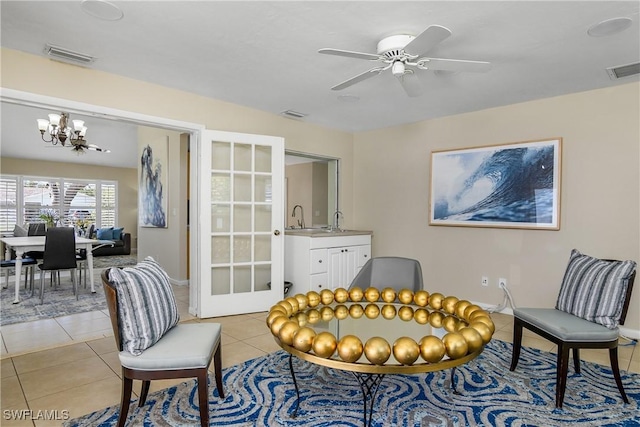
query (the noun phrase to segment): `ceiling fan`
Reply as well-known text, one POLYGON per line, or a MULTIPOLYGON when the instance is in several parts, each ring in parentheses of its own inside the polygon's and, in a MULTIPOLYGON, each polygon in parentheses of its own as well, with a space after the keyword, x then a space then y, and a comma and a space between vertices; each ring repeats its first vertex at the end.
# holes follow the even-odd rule
POLYGON ((319 49, 319 53, 367 60, 382 63, 331 88, 333 90, 342 90, 354 84, 370 78, 390 69, 392 73, 399 81, 408 96, 413 97, 421 95, 422 88, 416 74, 416 70, 434 70, 480 72, 490 71, 492 65, 488 62, 454 59, 433 58, 425 56, 431 49, 451 35, 451 31, 443 26, 433 25, 417 36, 403 34, 390 36, 383 39, 377 44, 377 54, 359 52, 328 48, 319 49))
POLYGON ((72 150, 78 154, 83 154, 85 150, 89 150, 108 153, 111 150, 101 148, 94 144, 88 144, 84 138, 86 134, 87 130, 83 120, 71 120, 73 128, 69 126, 69 113, 62 112, 61 114, 49 114, 47 119, 37 119, 39 131, 44 142, 51 143, 53 147, 57 145, 66 146, 71 146, 72 150), (44 138, 46 133, 49 139, 44 138))

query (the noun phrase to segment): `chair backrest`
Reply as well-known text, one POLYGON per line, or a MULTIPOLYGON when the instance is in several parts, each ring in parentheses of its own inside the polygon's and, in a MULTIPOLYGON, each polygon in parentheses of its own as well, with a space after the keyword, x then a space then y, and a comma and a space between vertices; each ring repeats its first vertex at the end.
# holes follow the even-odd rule
POLYGON ((349 288, 356 286, 365 289, 371 286, 380 289, 390 287, 398 291, 405 288, 415 291, 423 289, 423 282, 421 266, 418 260, 408 258, 398 257, 377 257, 369 260, 362 268, 350 284, 349 288))
POLYGON ((28 228, 27 235, 30 236, 45 236, 46 234, 46 224, 44 223, 30 223, 28 228))
POLYGON ((73 228, 69 227, 53 227, 48 229, 46 233, 45 246, 43 261, 40 268, 44 270, 60 270, 77 268, 76 259, 75 233, 73 228))
POLYGON ((110 316, 111 323, 118 351, 122 351, 123 347, 120 335, 119 317, 117 309, 117 293, 115 288, 109 279, 109 275, 111 268, 107 268, 101 273, 101 277, 105 294, 105 297, 110 316))

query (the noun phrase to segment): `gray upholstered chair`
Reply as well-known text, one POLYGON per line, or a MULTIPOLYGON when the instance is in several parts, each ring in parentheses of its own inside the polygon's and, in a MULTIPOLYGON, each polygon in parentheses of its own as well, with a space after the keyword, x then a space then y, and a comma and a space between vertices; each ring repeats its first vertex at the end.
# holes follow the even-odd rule
POLYGON ((574 369, 576 373, 580 374, 580 364, 579 349, 609 349, 610 362, 615 380, 624 402, 629 403, 623 387, 619 370, 617 349, 619 332, 618 325, 623 324, 627 313, 636 272, 636 262, 630 261, 602 260, 585 255, 573 249, 563 280, 555 308, 514 308, 513 350, 510 371, 516 370, 520 355, 523 327, 557 344, 556 392, 556 408, 562 408, 565 393, 569 361, 569 351, 573 350, 574 369))
POLYGON ((350 284, 348 288, 359 287, 364 290, 369 287, 375 287, 381 289, 390 287, 398 291, 404 289, 409 289, 413 291, 422 290, 423 286, 422 270, 419 261, 414 259, 399 257, 377 257, 368 260, 350 284))
POLYGON ((133 380, 143 380, 138 404, 139 408, 145 404, 151 380, 197 377, 198 397, 201 426, 209 426, 208 368, 213 358, 216 384, 220 398, 224 398, 221 365, 221 325, 217 323, 204 323, 180 324, 174 296, 166 275, 150 257, 135 267, 122 270, 113 268, 105 269, 101 275, 104 289, 122 369, 122 393, 118 426, 123 427, 126 423, 131 397, 133 380), (145 338, 136 338, 137 344, 131 340, 131 332, 144 334, 142 323, 135 320, 146 316, 155 316, 154 321, 162 320, 166 330, 161 335, 142 343, 145 338), (156 301, 144 306, 136 306, 130 294, 145 295, 145 301, 156 301), (133 322, 125 331, 121 323, 123 316, 133 322), (165 320, 157 318, 164 311, 165 320), (128 276, 127 280, 122 281, 123 273, 128 276), (152 310, 148 305, 156 305, 152 310), (171 307, 168 313, 166 307, 171 307))

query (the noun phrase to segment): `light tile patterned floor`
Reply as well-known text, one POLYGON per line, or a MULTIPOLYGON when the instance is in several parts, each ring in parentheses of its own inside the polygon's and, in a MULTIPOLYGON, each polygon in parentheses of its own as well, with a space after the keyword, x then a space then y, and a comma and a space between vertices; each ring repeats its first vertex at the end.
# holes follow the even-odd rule
MULTIPOLYGON (((114 340, 107 323, 107 313, 94 312, 80 315, 2 327, 1 394, 2 426, 38 426, 60 425, 62 421, 26 420, 21 421, 4 419, 5 410, 31 410, 33 415, 42 410, 58 411, 60 416, 64 416, 63 409, 72 418, 118 403, 120 398, 120 369, 114 340)), ((258 313, 202 320, 222 323, 222 344, 223 366, 227 367, 274 351, 278 348, 264 322, 266 313, 258 313)), ((640 373, 640 351, 631 346, 621 346, 619 355, 621 369, 640 373)), ((492 314, 497 329, 493 338, 512 342, 512 317, 504 314, 492 314)), ((555 345, 525 330, 523 345, 547 351, 555 351, 555 345)), ((188 301, 188 287, 176 287, 175 291, 183 321, 200 322, 186 312, 188 301)), ((608 354, 606 350, 581 351, 582 359, 608 365, 608 354)), ((151 392, 168 387, 184 380, 152 381, 151 392)), ((138 382, 134 387, 134 394, 141 387, 138 382)))

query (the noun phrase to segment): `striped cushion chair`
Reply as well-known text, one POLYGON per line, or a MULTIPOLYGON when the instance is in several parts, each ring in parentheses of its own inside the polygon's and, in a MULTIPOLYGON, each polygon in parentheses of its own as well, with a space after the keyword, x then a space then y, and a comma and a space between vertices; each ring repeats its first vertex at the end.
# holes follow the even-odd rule
POLYGON ((168 275, 153 258, 148 257, 134 267, 105 269, 102 274, 102 280, 122 369, 122 394, 118 426, 123 427, 127 421, 133 380, 143 380, 138 404, 139 408, 145 404, 151 380, 196 377, 198 385, 198 398, 201 426, 209 426, 208 368, 213 358, 216 384, 220 398, 224 398, 221 369, 221 325, 217 323, 206 323, 180 324, 177 306, 168 275))
POLYGON ((555 309, 543 308, 514 308, 514 327, 512 360, 510 370, 514 371, 517 365, 520 353, 523 327, 553 342, 558 345, 556 377, 556 407, 561 408, 563 403, 569 362, 569 350, 573 349, 574 368, 576 373, 580 373, 579 348, 609 349, 610 361, 615 380, 624 402, 629 403, 621 381, 618 363, 618 325, 623 324, 627 313, 637 265, 634 261, 621 261, 600 259, 585 255, 574 249, 571 254, 558 297, 555 309))

